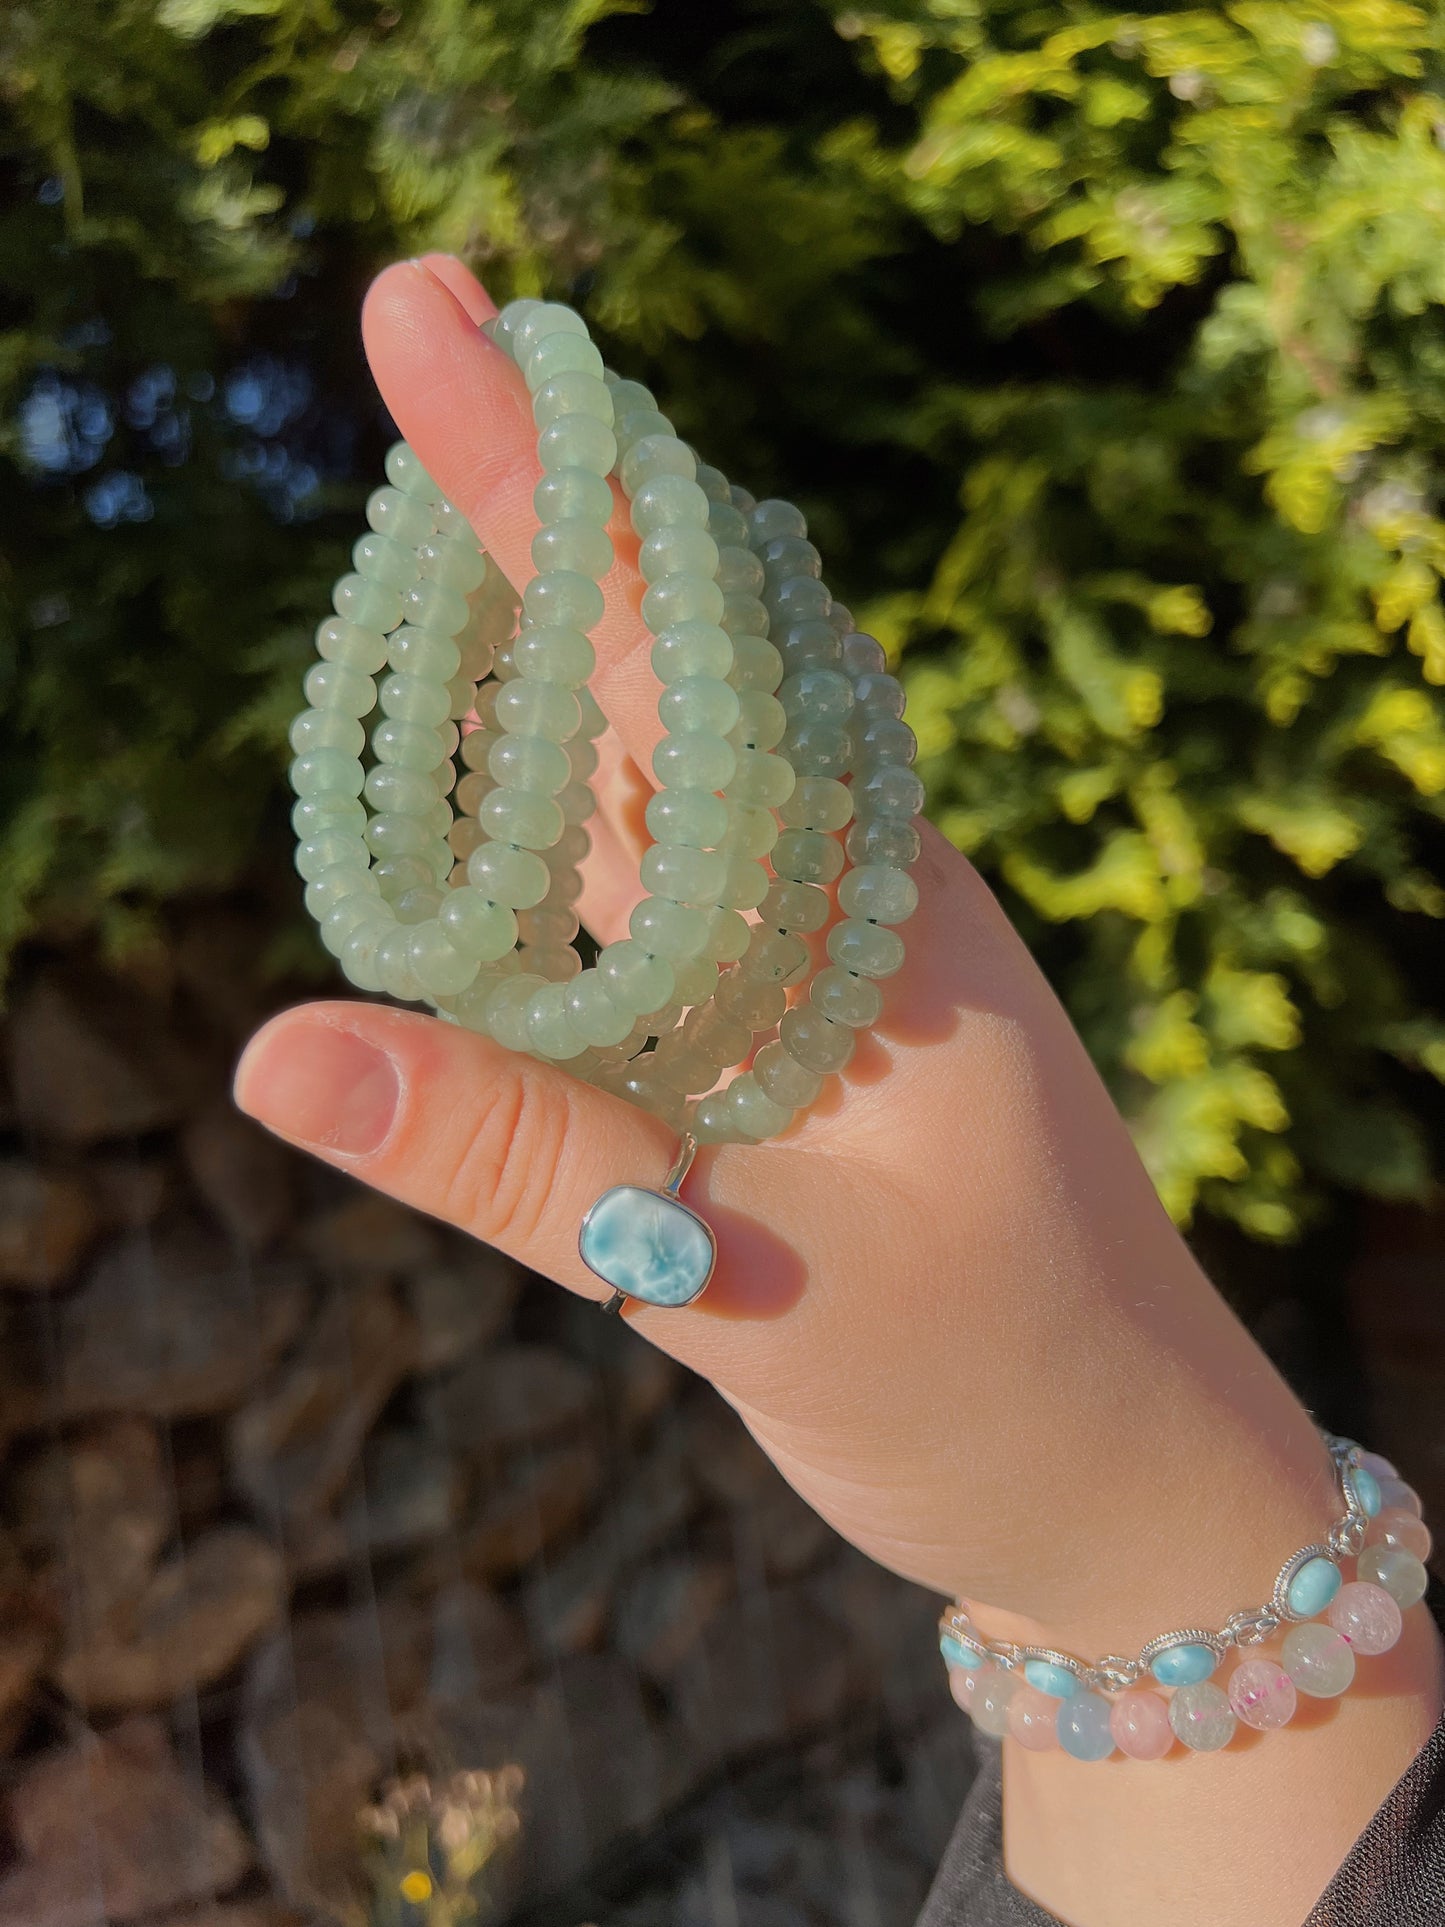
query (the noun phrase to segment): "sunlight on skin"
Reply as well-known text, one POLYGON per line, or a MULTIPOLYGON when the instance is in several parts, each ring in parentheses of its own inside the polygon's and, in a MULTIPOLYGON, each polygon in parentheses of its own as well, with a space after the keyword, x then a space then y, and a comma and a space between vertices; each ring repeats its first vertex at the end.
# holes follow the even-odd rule
MULTIPOLYGON (((841 1081, 841 1096, 770 1146, 703 1151, 685 1190, 719 1237, 717 1278, 695 1309, 630 1311, 632 1327, 715 1383, 805 1499, 874 1558, 944 1594, 967 1593, 985 1629, 1084 1651, 1127 1650, 1172 1624, 1214 1622, 1266 1592, 1283 1553, 1316 1537, 1333 1512, 1330 1480, 1311 1421, 1203 1276, 1160 1206, 1119 1118, 1054 997, 977 874, 937 833, 925 830, 918 910, 875 1037, 841 1081)), ((278 1017, 253 1040, 237 1074, 238 1102, 273 1130, 391 1195, 461 1226, 576 1291, 602 1295, 575 1251, 582 1213, 611 1184, 660 1182, 673 1146, 662 1125, 566 1075, 422 1015, 355 1003, 322 1003, 278 1017)), ((1069 1759, 1008 1750, 1008 1858, 1017 1883, 1075 1927, 1294 1927, 1429 1730, 1438 1704, 1437 1643, 1418 1612, 1390 1675, 1398 1690, 1349 1698, 1328 1724, 1173 1768, 1088 1771, 1069 1759)), ((400 429, 518 589, 531 577, 535 432, 521 374, 477 329, 494 307, 461 263, 434 256, 387 270, 368 295, 363 326, 372 370, 400 429)), ((659 731, 633 534, 620 499, 594 692, 610 720, 583 912, 600 939, 618 935, 637 896, 644 777, 659 731)))

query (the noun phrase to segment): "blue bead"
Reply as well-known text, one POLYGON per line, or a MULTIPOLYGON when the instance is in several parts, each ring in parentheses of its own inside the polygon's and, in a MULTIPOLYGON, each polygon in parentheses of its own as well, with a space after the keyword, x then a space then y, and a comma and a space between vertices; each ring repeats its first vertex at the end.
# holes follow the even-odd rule
POLYGON ((609 1285, 651 1305, 671 1307, 686 1305, 699 1296, 709 1280, 715 1259, 715 1243, 709 1227, 689 1208, 673 1198, 639 1187, 622 1185, 605 1192, 586 1215, 579 1241, 580 1254, 589 1267, 609 1285))
POLYGON ((947 1664, 951 1667, 975 1670, 984 1663, 980 1654, 965 1646, 948 1634, 943 1634, 940 1638, 940 1650, 947 1664))
POLYGON ((1059 1709, 1057 1723, 1058 1736, 1062 1750, 1078 1760, 1093 1762, 1109 1758, 1115 1749, 1110 1723, 1111 1705, 1102 1695, 1088 1691, 1080 1691, 1059 1709))
POLYGON ((1349 1473, 1349 1481, 1358 1504, 1367 1517, 1374 1518, 1382 1508, 1382 1496, 1379 1484, 1373 1473, 1362 1467, 1353 1467, 1349 1473))
POLYGON ((1079 1684, 1075 1676, 1066 1668, 1048 1661, 1032 1659, 1025 1662, 1024 1673, 1027 1683, 1048 1696, 1062 1700, 1072 1699, 1077 1692, 1079 1684))
POLYGON ((1342 1577, 1339 1567, 1331 1560, 1323 1557, 1315 1557, 1305 1563, 1293 1577, 1286 1592, 1290 1610, 1306 1618, 1311 1618, 1324 1611, 1340 1589, 1342 1577))
POLYGON ((1208 1679, 1216 1669, 1217 1661, 1215 1653, 1203 1644, 1186 1643, 1164 1649, 1151 1661, 1151 1672, 1161 1684, 1172 1687, 1195 1684, 1208 1679))

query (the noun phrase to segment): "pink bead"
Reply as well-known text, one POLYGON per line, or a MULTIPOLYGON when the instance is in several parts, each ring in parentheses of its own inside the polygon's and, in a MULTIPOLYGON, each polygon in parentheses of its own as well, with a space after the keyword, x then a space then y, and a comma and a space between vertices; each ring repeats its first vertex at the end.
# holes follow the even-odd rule
POLYGON ((1010 1734, 1028 1750, 1043 1751, 1057 1748, 1059 1744, 1057 1725, 1058 1700, 1024 1683, 1016 1691, 1010 1704, 1008 1717, 1010 1734))
POLYGON ((1266 1731, 1285 1726, 1293 1717, 1297 1707, 1297 1691, 1294 1683, 1280 1665, 1265 1659, 1250 1659, 1238 1665, 1229 1678, 1227 1688, 1230 1704, 1239 1722, 1257 1730, 1266 1731))
POLYGON ((973 1695, 984 1668, 949 1667, 947 1671, 950 1691, 957 1705, 965 1712, 971 1712, 973 1695))
POLYGON ((1398 1604, 1384 1589, 1369 1582, 1356 1581, 1341 1587, 1329 1609, 1327 1617, 1334 1629, 1347 1639, 1356 1655, 1374 1656, 1386 1652, 1398 1642, 1402 1629, 1402 1615, 1398 1604))
POLYGON ((1371 1521, 1365 1536, 1365 1545, 1382 1544, 1408 1551, 1423 1562, 1428 1560, 1432 1544, 1431 1536, 1427 1526, 1414 1513, 1398 1508, 1385 1508, 1371 1521))
POLYGON ((1173 1746, 1175 1737, 1169 1719, 1167 1701, 1159 1694, 1149 1689, 1134 1689, 1123 1693, 1114 1701, 1110 1719, 1110 1730, 1119 1751, 1132 1758, 1149 1761, 1161 1759, 1173 1746))
POLYGON ((1397 1477, 1387 1476, 1378 1481, 1381 1495, 1382 1509, 1396 1509, 1412 1513, 1417 1517, 1423 1516, 1423 1506, 1419 1496, 1409 1484, 1397 1477))
POLYGON ((1359 1463, 1362 1467, 1373 1475, 1377 1480, 1389 1477, 1398 1477, 1397 1467, 1383 1455, 1369 1451, 1361 1451, 1359 1463))

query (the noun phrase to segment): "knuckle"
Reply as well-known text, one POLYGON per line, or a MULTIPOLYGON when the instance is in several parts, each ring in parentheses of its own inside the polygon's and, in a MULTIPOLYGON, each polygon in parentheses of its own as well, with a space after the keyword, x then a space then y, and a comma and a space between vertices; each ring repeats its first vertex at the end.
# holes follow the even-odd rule
POLYGON ((570 1106, 565 1093, 526 1062, 508 1068, 481 1097, 462 1132, 441 1188, 445 1217, 489 1242, 522 1249, 534 1240, 545 1219, 569 1126, 570 1106))

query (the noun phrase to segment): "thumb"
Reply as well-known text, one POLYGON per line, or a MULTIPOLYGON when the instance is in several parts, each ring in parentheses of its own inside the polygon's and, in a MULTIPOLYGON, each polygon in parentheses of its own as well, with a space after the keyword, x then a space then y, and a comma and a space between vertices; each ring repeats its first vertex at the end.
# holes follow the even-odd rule
POLYGON ((576 1245, 582 1217, 604 1191, 620 1183, 660 1188, 677 1143, 660 1121, 554 1067, 512 1052, 475 1033, 414 1013, 353 1003, 319 1003, 290 1010, 267 1023, 249 1043, 235 1074, 236 1104, 276 1134, 411 1206, 451 1223, 591 1298, 607 1297, 606 1286, 584 1265, 576 1245))

